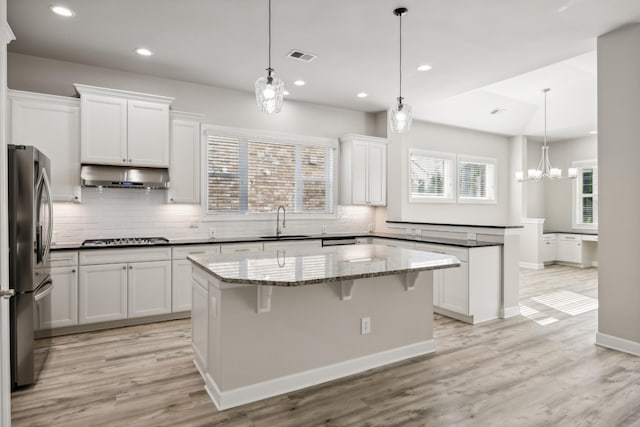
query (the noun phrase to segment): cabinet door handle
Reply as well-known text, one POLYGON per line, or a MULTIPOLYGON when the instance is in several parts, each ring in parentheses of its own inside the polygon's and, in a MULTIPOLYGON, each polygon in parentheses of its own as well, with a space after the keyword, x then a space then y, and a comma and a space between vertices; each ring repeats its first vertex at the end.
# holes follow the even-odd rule
POLYGON ((205 251, 198 251, 196 252, 189 252, 190 256, 192 254, 203 254, 207 252, 205 251))
POLYGON ((123 266, 122 269, 125 270, 126 270, 126 266, 123 266))
POLYGON ((129 268, 131 271, 133 267, 131 266, 129 266, 129 268))
POLYGON ((123 162, 126 162, 126 159, 122 159, 123 162))
POLYGON ((76 269, 72 269, 71 271, 72 273, 76 273, 76 269))
POLYGON ((133 160, 129 159, 128 162, 131 163, 132 161, 133 160))

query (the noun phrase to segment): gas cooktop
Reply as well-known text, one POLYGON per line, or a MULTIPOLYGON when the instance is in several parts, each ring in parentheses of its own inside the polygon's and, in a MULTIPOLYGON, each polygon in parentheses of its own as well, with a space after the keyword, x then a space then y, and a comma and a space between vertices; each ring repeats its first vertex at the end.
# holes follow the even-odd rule
POLYGON ((131 238, 119 238, 99 239, 85 240, 82 244, 82 246, 98 247, 115 246, 145 245, 153 245, 165 243, 169 243, 169 240, 163 237, 135 237, 131 238))

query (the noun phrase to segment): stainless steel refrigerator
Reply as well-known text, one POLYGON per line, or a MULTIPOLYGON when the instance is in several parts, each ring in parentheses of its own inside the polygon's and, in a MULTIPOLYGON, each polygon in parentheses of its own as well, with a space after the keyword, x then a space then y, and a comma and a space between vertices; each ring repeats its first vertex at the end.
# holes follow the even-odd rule
POLYGON ((50 324, 51 307, 45 305, 51 303, 50 293, 53 287, 49 272, 48 257, 52 240, 53 211, 50 180, 50 161, 45 155, 32 146, 8 145, 8 151, 9 267, 9 286, 16 292, 10 303, 11 368, 12 388, 34 384, 47 357, 49 346, 45 339, 36 339, 36 334, 47 337, 46 329, 50 324))

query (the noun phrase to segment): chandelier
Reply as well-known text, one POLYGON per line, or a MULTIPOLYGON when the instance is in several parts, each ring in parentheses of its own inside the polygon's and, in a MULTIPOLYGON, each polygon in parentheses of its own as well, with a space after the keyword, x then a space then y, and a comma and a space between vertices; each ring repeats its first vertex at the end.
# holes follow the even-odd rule
POLYGON ((547 93, 551 90, 548 88, 541 90, 544 94, 544 141, 541 150, 541 157, 536 169, 528 169, 526 179, 522 171, 515 172, 516 180, 520 182, 534 180, 540 180, 544 178, 555 179, 561 179, 565 178, 572 179, 576 178, 577 174, 577 168, 568 168, 568 176, 563 178, 561 169, 552 167, 550 162, 547 141, 547 93))

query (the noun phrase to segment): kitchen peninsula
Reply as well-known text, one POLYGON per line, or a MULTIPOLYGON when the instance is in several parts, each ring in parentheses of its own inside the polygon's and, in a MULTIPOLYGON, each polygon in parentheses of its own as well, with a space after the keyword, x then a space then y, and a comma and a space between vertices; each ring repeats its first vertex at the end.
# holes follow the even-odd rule
POLYGON ((433 352, 433 270, 460 266, 460 261, 454 256, 402 248, 366 244, 294 250, 290 249, 217 255, 189 255, 193 265, 192 296, 192 335, 195 363, 204 379, 206 389, 218 409, 225 409, 306 387, 405 359, 433 352))

